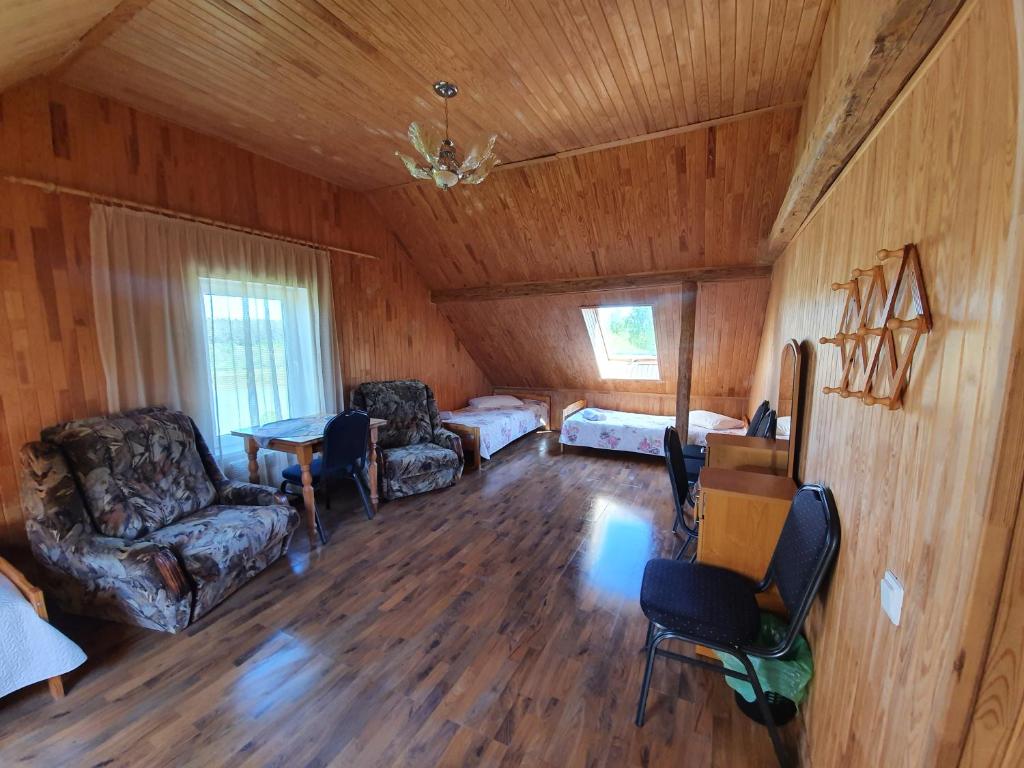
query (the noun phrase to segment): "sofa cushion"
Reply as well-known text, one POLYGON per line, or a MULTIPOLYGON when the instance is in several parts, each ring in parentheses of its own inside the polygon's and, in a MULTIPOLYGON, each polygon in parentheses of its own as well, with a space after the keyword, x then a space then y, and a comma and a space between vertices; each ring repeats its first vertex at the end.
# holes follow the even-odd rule
POLYGON ((378 445, 384 449, 429 442, 433 431, 430 413, 430 403, 432 396, 429 389, 423 382, 415 380, 399 380, 401 381, 367 382, 360 385, 353 399, 356 405, 366 410, 372 418, 386 419, 388 423, 379 428, 378 445))
POLYGON ((192 613, 193 622, 278 558, 298 523, 298 514, 291 506, 281 505, 256 507, 215 505, 153 533, 148 539, 154 543, 167 547, 178 555, 187 575, 194 583, 195 591, 192 613))
POLYGON ((216 490, 205 469, 196 445, 195 428, 189 416, 162 408, 145 408, 109 416, 85 419, 51 427, 42 433, 42 440, 59 445, 66 455, 96 527, 105 535, 130 540, 137 539, 209 506, 216 500, 216 490))
POLYGON ((385 498, 392 499, 424 492, 453 485, 461 475, 463 464, 462 458, 453 450, 431 443, 418 443, 418 444, 383 450, 383 490, 385 498))

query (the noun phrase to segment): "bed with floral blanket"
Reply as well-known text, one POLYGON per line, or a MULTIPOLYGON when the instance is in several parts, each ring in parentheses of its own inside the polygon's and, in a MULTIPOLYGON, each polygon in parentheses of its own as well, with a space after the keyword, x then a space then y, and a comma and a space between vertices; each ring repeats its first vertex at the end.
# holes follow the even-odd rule
MULTIPOLYGON (((596 448, 661 456, 665 456, 664 439, 665 428, 675 425, 675 417, 610 410, 585 406, 585 401, 577 401, 564 410, 560 439, 562 445, 596 448)), ((746 429, 709 429, 703 426, 691 425, 688 432, 687 443, 705 445, 708 433, 744 434, 746 429)))
POLYGON ((479 468, 481 459, 491 459, 492 455, 520 437, 541 428, 547 428, 550 416, 550 401, 548 397, 539 395, 527 396, 523 395, 517 405, 509 400, 506 404, 480 407, 472 406, 441 414, 443 426, 457 433, 463 441, 463 447, 475 455, 475 466, 479 468))

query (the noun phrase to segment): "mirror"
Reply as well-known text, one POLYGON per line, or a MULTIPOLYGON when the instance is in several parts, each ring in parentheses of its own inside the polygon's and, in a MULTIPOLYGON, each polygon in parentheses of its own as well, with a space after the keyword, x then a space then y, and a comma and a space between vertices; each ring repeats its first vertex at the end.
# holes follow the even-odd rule
POLYGON ((794 479, 799 457, 800 419, 801 393, 802 395, 804 356, 800 343, 791 338, 783 347, 781 356, 778 395, 776 411, 779 420, 778 437, 789 442, 787 475, 794 479), (783 427, 788 423, 788 431, 783 427))

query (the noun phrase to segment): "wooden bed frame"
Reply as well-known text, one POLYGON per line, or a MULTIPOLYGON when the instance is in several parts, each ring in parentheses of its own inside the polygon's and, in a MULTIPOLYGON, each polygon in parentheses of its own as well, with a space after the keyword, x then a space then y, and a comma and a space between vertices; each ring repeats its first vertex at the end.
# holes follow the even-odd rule
MULTIPOLYGON (((562 411, 562 415, 561 424, 564 425, 567 419, 587 407, 587 403, 586 399, 580 399, 566 406, 562 411)), ((565 446, 559 439, 559 447, 560 453, 564 454, 565 450, 565 446)))
MULTIPOLYGON (((453 421, 443 421, 442 423, 445 428, 459 435, 465 452, 467 448, 473 452, 474 457, 472 467, 477 470, 481 469, 480 442, 480 431, 479 427, 459 424, 453 421)), ((547 403, 548 408, 548 416, 549 422, 551 415, 551 398, 549 394, 528 390, 499 387, 492 389, 492 395, 508 395, 518 397, 522 399, 531 399, 547 403)), ((550 429, 550 424, 546 425, 550 429)))
MULTIPOLYGON (((36 611, 39 617, 45 621, 49 622, 43 592, 29 582, 23 574, 4 558, 0 556, 0 573, 12 582, 36 611)), ((54 699, 62 699, 65 694, 62 677, 58 676, 47 679, 50 692, 54 699)))

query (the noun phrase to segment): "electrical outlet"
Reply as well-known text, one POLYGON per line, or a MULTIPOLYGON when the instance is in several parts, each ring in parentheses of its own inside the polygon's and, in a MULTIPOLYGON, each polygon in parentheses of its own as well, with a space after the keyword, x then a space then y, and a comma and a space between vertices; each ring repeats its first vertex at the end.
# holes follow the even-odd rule
POLYGON ((889 619, 894 625, 899 626, 901 617, 904 591, 901 583, 892 571, 886 570, 880 583, 882 608, 889 619))

